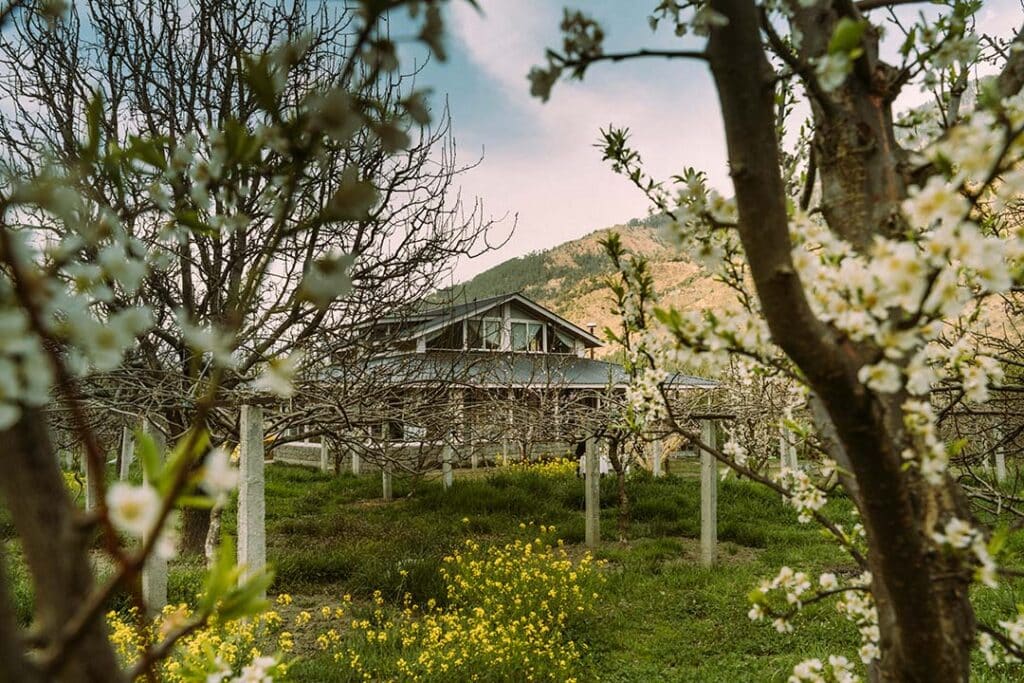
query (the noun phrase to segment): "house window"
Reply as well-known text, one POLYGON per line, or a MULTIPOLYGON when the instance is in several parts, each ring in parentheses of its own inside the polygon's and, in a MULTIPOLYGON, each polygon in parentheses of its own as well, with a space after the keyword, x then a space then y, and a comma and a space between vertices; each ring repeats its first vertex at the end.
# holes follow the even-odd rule
POLYGON ((562 353, 566 354, 574 352, 574 346, 573 339, 552 327, 548 329, 548 348, 550 353, 562 353))
POLYGON ((437 350, 454 350, 462 348, 462 326, 460 322, 442 329, 431 338, 427 338, 426 349, 437 350))
POLYGON ((466 330, 466 348, 476 350, 499 350, 501 346, 501 319, 484 318, 476 320, 468 320, 466 330))
POLYGON ((544 350, 543 345, 544 335, 543 324, 538 322, 525 322, 513 321, 511 325, 512 340, 512 351, 542 352, 544 350))

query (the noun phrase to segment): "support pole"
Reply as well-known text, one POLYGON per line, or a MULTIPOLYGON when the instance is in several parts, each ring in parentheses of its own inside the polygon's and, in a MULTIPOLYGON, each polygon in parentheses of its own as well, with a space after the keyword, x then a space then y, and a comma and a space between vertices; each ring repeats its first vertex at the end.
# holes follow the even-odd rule
POLYGON ((589 437, 586 441, 584 462, 585 504, 585 545, 590 548, 596 548, 600 541, 600 482, 598 456, 596 446, 596 439, 589 437))
POLYGON ((445 444, 442 449, 442 484, 444 489, 447 490, 451 488, 453 484, 453 467, 452 463, 453 455, 453 450, 451 444, 445 444))
POLYGON ((479 465, 479 455, 477 449, 477 444, 475 440, 470 442, 470 451, 471 469, 476 470, 479 465))
POLYGON ((243 405, 241 409, 240 430, 240 481, 238 501, 238 564, 246 566, 245 577, 264 569, 266 563, 265 494, 263 413, 260 406, 243 405))
MULTIPOLYGON (((159 557, 155 549, 147 557, 141 572, 141 585, 144 602, 151 616, 160 613, 167 603, 168 563, 166 559, 159 557)), ((158 456, 162 462, 166 455, 162 440, 157 440, 151 422, 145 419, 142 426, 156 442, 158 456)), ((144 483, 149 483, 144 467, 143 477, 144 483)), ((149 538, 143 538, 144 542, 148 542, 149 538)), ((129 436, 131 431, 125 429, 129 436)), ((122 456, 122 467, 124 460, 124 456, 122 456)))
POLYGON ((390 461, 385 463, 382 469, 382 490, 383 500, 386 502, 391 502, 393 498, 392 479, 392 465, 390 461))
POLYGON ((134 441, 132 431, 127 427, 122 428, 121 450, 119 479, 123 481, 128 479, 131 465, 134 459, 134 441))
POLYGON ((783 425, 780 428, 779 444, 780 450, 780 468, 798 469, 799 465, 797 450, 793 434, 788 428, 783 425))
POLYGON ((324 473, 328 473, 331 467, 328 443, 326 435, 321 436, 320 449, 320 471, 324 473))
POLYGON ((994 456, 994 462, 995 476, 998 483, 1004 482, 1007 477, 1005 458, 1005 451, 1003 443, 1003 437, 1002 430, 997 427, 995 432, 996 440, 996 444, 994 456))
MULTIPOLYGON (((717 488, 718 482, 716 460, 711 454, 701 449, 701 539, 700 546, 702 567, 713 567, 717 561, 717 488)), ((717 448, 715 425, 712 420, 705 419, 701 421, 702 433, 702 441, 713 448, 717 448)))
POLYGON ((658 478, 663 477, 663 444, 660 439, 656 439, 651 443, 652 459, 652 467, 653 477, 658 478))
POLYGON ((361 472, 361 465, 359 451, 355 448, 350 448, 351 462, 351 471, 354 476, 359 476, 361 472))

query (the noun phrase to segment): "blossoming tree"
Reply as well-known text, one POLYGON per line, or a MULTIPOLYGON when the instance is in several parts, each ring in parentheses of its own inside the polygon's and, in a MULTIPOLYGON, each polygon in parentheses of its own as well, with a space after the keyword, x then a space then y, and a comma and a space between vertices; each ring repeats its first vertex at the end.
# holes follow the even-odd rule
MULTIPOLYGON (((643 282, 632 281, 633 305, 620 307, 636 326, 633 354, 643 368, 634 391, 636 424, 665 417, 659 389, 666 369, 681 363, 720 367, 731 362, 781 371, 803 386, 821 444, 861 515, 862 527, 843 530, 820 515, 825 495, 805 471, 785 467, 775 479, 749 470, 743 449, 731 444, 713 453, 719 460, 781 492, 800 512, 801 520, 821 520, 864 570, 857 579, 813 578, 787 568, 757 589, 752 618, 772 617, 781 631, 800 605, 834 596, 862 635, 860 655, 874 678, 909 681, 967 680, 972 647, 980 645, 990 663, 1001 665, 1024 654, 1020 614, 993 625, 975 622, 970 589, 1012 580, 1018 570, 999 564, 1003 537, 980 528, 949 464, 956 449, 939 438, 932 391, 953 386, 957 400, 982 403, 1004 378, 1004 366, 975 332, 992 307, 989 300, 1018 286, 1024 244, 1014 208, 1024 187, 1021 156, 1024 151, 1024 36, 979 35, 974 29, 981 2, 947 0, 919 14, 902 10, 900 0, 665 1, 652 8, 651 27, 668 25, 680 39, 680 49, 605 52, 603 27, 580 12, 567 11, 562 26, 565 42, 530 73, 531 91, 544 100, 561 77, 582 79, 595 63, 652 58, 700 60, 709 66, 721 107, 734 195, 729 199, 708 188, 702 173, 688 168, 666 183, 648 176, 624 129, 603 131, 605 157, 672 219, 672 229, 684 246, 737 292, 737 304, 730 312, 684 312, 658 309, 642 298, 643 282), (927 93, 932 104, 912 109, 898 105, 901 92, 927 93)), ((795 669, 792 680, 852 680, 851 660, 838 654, 827 662, 808 660, 795 669)))
MULTIPOLYGON (((267 42, 216 64, 231 81, 232 105, 161 131, 145 128, 155 108, 138 103, 121 109, 124 81, 111 79, 111 90, 67 91, 56 98, 87 96, 85 110, 63 109, 72 120, 54 138, 25 140, 51 151, 9 171, 0 193, 0 435, 5 445, 0 500, 10 515, 34 588, 34 622, 29 630, 17 623, 7 581, 0 576, 0 679, 23 681, 65 680, 107 682, 149 675, 180 639, 215 621, 222 623, 259 612, 270 576, 238 568, 229 542, 221 546, 193 613, 155 632, 140 619, 138 657, 122 671, 107 636, 102 613, 111 595, 126 592, 139 615, 147 613, 138 575, 150 554, 173 554, 175 543, 168 523, 179 509, 211 506, 234 486, 238 476, 225 449, 211 446, 210 426, 224 402, 224 389, 240 382, 239 359, 266 362, 255 385, 286 395, 297 364, 277 345, 293 321, 303 329, 326 318, 335 299, 352 289, 359 272, 387 276, 374 251, 355 249, 341 237, 347 225, 365 233, 390 203, 379 181, 388 159, 402 159, 429 118, 420 92, 396 99, 377 87, 394 67, 395 44, 379 29, 386 12, 404 9, 405 2, 364 2, 347 17, 351 40, 333 63, 342 79, 310 82, 308 68, 323 46, 295 33, 252 32, 267 42), (164 461, 151 437, 137 432, 137 452, 146 474, 146 483, 105 486, 105 457, 87 415, 83 388, 130 357, 150 358, 160 347, 172 349, 189 372, 189 415, 164 461), (56 459, 46 412, 57 400, 66 407, 98 492, 97 507, 83 512, 71 500, 56 459), (215 268, 230 253, 235 265, 219 272, 232 286, 183 287, 199 303, 229 293, 230 303, 197 320, 182 299, 142 296, 143 289, 188 282, 191 269, 215 268), (109 573, 98 579, 91 554, 96 536, 109 573), (128 134, 116 125, 122 115, 133 119, 128 134), (317 192, 306 180, 330 178, 317 192), (317 234, 334 234, 334 240, 317 241, 317 234), (311 89, 289 86, 313 82, 311 89)), ((24 3, 17 0, 0 6, 0 30, 36 21, 45 59, 62 53, 47 29, 67 19, 61 2, 24 3)), ((439 3, 411 3, 418 40, 443 59, 439 3)), ((262 657, 231 672, 215 661, 206 662, 212 680, 268 680, 275 662, 262 657)), ((153 84, 136 92, 140 97, 171 93, 153 84)), ((30 126, 35 110, 13 124, 30 126)), ((51 91, 56 83, 43 80, 38 87, 51 91)), ((183 17, 168 16, 167 31, 183 17)))
MULTIPOLYGON (((123 364, 114 344, 103 358, 100 330, 122 331, 100 325, 81 335, 99 372, 81 390, 119 434, 121 424, 146 413, 173 438, 182 435, 195 417, 195 398, 219 362, 221 400, 205 417, 217 441, 237 438, 237 401, 227 400, 267 369, 258 385, 274 392, 301 368, 318 370, 344 353, 349 366, 370 355, 359 326, 399 310, 438 288, 457 257, 487 248, 481 240, 488 226, 451 191, 459 173, 447 114, 436 110, 432 126, 424 90, 413 89, 414 73, 401 71, 386 31, 365 37, 361 55, 351 52, 357 18, 353 11, 281 1, 264 3, 167 0, 150 4, 81 2, 54 26, 34 13, 15 13, 0 49, 0 68, 12 75, 0 85, 0 134, 4 161, 18 173, 36 172, 50 160, 73 165, 78 153, 73 143, 89 120, 107 144, 128 148, 135 136, 159 140, 147 153, 173 147, 165 174, 123 174, 117 167, 100 165, 74 178, 76 189, 97 202, 128 232, 128 256, 151 250, 161 260, 160 269, 146 272, 116 247, 89 254, 71 275, 77 286, 93 291, 110 316, 144 302, 155 318, 123 364), (314 162, 291 166, 275 161, 289 147, 284 117, 301 108, 309 111, 316 127, 328 136, 314 162), (245 57, 294 40, 294 68, 273 74, 274 93, 239 89, 245 57), (263 131, 264 149, 240 150, 239 127, 263 131), (229 168, 233 154, 261 155, 243 169, 229 168), (168 210, 184 218, 171 232, 165 221, 168 210), (371 120, 359 114, 371 101, 377 113, 371 120)), ((185 515, 185 549, 200 552, 206 535, 205 515, 200 511, 185 515)), ((38 216, 40 240, 60 240, 68 235, 63 223, 38 216)), ((290 424, 302 424, 313 434, 333 426, 317 415, 292 413, 290 424)), ((347 392, 356 396, 367 390, 365 382, 347 392)))

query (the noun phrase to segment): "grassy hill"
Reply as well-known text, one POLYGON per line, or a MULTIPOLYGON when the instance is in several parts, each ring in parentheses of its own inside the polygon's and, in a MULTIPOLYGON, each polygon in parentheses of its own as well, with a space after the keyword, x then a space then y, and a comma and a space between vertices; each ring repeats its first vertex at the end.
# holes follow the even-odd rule
POLYGON ((656 219, 632 220, 629 224, 611 226, 557 246, 506 261, 445 292, 463 301, 509 292, 518 291, 581 326, 593 322, 599 330, 614 323, 605 281, 613 269, 598 241, 612 231, 618 231, 626 248, 649 257, 662 304, 670 304, 684 310, 727 307, 733 296, 726 287, 711 279, 674 246, 666 235, 660 221, 656 219))

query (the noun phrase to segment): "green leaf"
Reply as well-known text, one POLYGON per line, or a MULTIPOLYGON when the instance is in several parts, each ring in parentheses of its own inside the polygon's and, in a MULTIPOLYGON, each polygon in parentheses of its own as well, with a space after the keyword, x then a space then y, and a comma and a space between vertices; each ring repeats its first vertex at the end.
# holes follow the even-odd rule
POLYGON ((271 69, 268 55, 262 55, 257 58, 251 57, 245 57, 245 80, 255 96, 258 104, 265 112, 277 112, 277 91, 271 69))
POLYGON ((828 46, 828 54, 845 53, 849 53, 859 47, 863 35, 868 25, 864 20, 856 21, 844 16, 836 25, 828 46))
POLYGON ((162 171, 166 169, 167 165, 166 157, 162 143, 159 139, 153 138, 144 138, 137 136, 129 136, 129 143, 128 154, 130 158, 142 161, 157 169, 162 171))
POLYGON ((103 100, 101 92, 97 90, 94 94, 88 105, 86 113, 86 118, 88 135, 83 156, 87 159, 95 159, 99 151, 101 139, 101 124, 103 113, 103 100))
MULTIPOLYGON (((166 469, 167 475, 162 483, 168 487, 182 468, 189 468, 208 449, 210 441, 209 431, 202 429, 197 432, 193 429, 186 433, 177 443, 168 458, 166 469)), ((166 493, 162 486, 161 492, 166 493)))
POLYGON ((141 464, 147 480, 151 482, 157 482, 162 478, 163 466, 162 459, 155 441, 151 435, 141 429, 135 429, 135 449, 141 464))
POLYGON ((372 183, 358 178, 358 173, 355 168, 350 166, 346 168, 342 175, 341 183, 329 202, 326 212, 329 218, 333 220, 365 220, 369 218, 369 213, 378 200, 378 191, 372 183))
POLYGON ((266 591, 272 583, 274 576, 272 571, 264 570, 249 577, 236 589, 230 592, 222 598, 218 612, 222 620, 231 620, 259 613, 268 608, 269 604, 265 597, 266 591))
POLYGON ((211 509, 216 502, 208 496, 194 495, 183 495, 178 498, 176 502, 178 507, 184 507, 196 509, 211 509))
POLYGON ((1004 524, 998 527, 992 534, 987 547, 989 553, 993 558, 998 556, 1001 550, 1005 547, 1010 535, 1010 528, 1004 524))
POLYGON ((219 235, 219 232, 212 228, 209 224, 202 220, 197 212, 191 209, 182 209, 174 213, 175 217, 179 223, 190 229, 195 233, 210 237, 215 237, 219 235))

